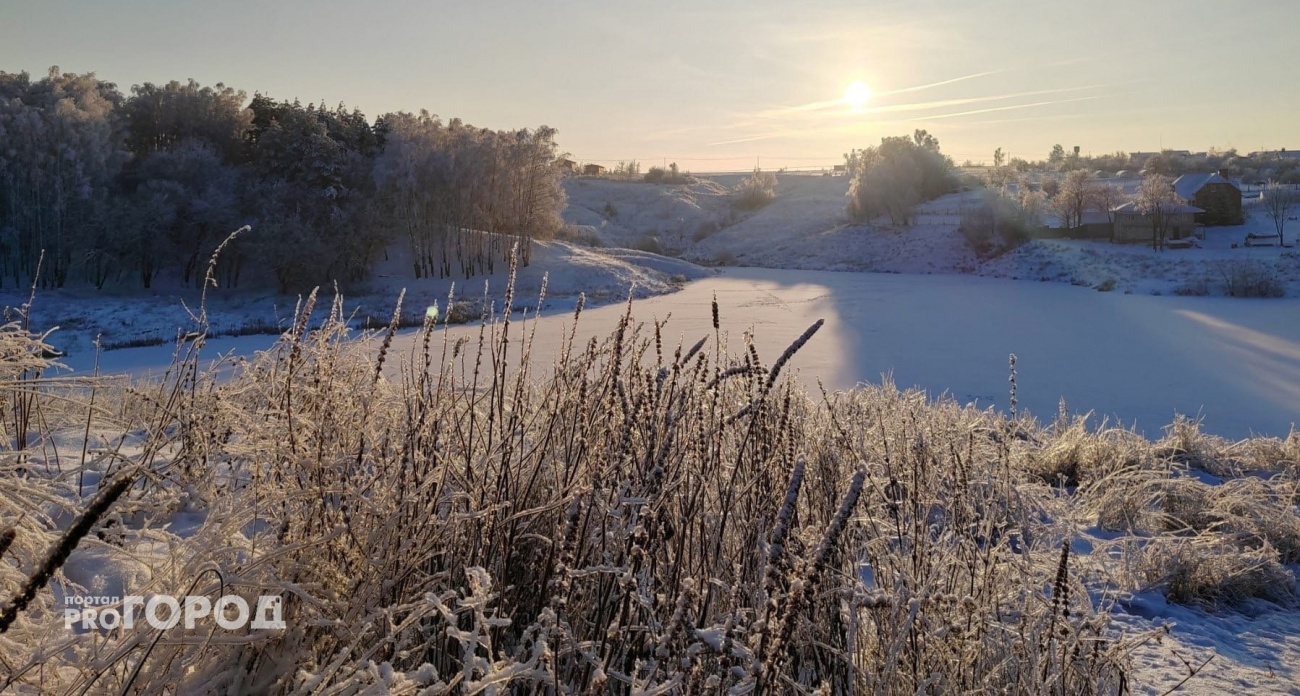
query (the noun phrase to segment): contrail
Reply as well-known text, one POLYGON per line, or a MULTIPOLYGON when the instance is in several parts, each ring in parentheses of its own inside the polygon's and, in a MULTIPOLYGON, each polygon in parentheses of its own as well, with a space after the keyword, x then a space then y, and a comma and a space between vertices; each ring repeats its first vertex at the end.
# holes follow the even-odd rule
MULTIPOLYGON (((1115 85, 1092 85, 1086 86, 1032 91, 995 95, 941 100, 869 107, 858 110, 842 111, 837 108, 845 106, 841 100, 815 102, 796 107, 764 112, 760 112, 755 116, 771 118, 787 115, 836 109, 835 116, 858 116, 870 114, 903 111, 918 111, 993 101, 1106 88, 1115 85)), ((740 127, 740 124, 732 124, 731 128, 740 127)))
POLYGON ((1047 101, 974 110, 924 117, 928 120, 937 120, 972 115, 1052 105, 1092 100, 1114 95, 1097 95, 1067 99, 1047 101))
POLYGON ((921 111, 961 105, 1045 95, 1100 89, 1106 85, 1089 86, 1032 91, 989 96, 942 100, 866 108, 857 112, 850 112, 850 114, 861 114, 884 113, 902 111, 921 111))
MULTIPOLYGON (((931 83, 902 88, 878 93, 873 96, 877 97, 919 91, 1001 73, 1007 70, 999 69, 976 73, 931 83)), ((797 106, 774 109, 760 113, 767 115, 776 115, 784 113, 794 113, 808 111, 814 111, 841 106, 843 102, 837 99, 812 102, 797 106)))
POLYGON ((1006 72, 1006 69, 998 69, 996 70, 986 71, 927 84, 897 89, 879 93, 875 96, 883 96, 902 93, 919 91, 964 81, 1006 72))
MULTIPOLYGON (((1114 95, 1093 95, 1082 97, 1044 101, 948 113, 882 121, 873 121, 867 122, 873 125, 949 119, 966 116, 1093 100, 1114 95)), ((927 110, 950 106, 1038 95, 1093 89, 1099 86, 1045 90, 997 96, 902 105, 865 110, 866 113, 927 110)), ((807 131, 795 129, 785 129, 746 137, 707 143, 706 146, 728 145, 800 134, 807 131)))
POLYGON ((750 142, 780 137, 790 134, 788 132, 780 132, 735 139, 707 143, 706 146, 714 146, 750 142))

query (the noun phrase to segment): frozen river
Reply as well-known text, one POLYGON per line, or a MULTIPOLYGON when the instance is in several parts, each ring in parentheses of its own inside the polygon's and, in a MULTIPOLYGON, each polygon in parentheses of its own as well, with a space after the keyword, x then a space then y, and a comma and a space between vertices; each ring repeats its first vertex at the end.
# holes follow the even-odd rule
MULTIPOLYGON (((644 322, 672 315, 665 335, 690 343, 712 333, 710 302, 716 293, 733 350, 742 347, 742 331, 753 328, 760 357, 769 364, 814 321, 824 317, 826 325, 791 363, 802 380, 813 386, 819 377, 829 388, 848 388, 862 382, 879 382, 887 372, 900 387, 915 386, 1005 410, 1007 403, 1008 353, 1018 355, 1019 407, 1050 420, 1063 397, 1073 412, 1091 411, 1140 428, 1152 437, 1178 413, 1203 416, 1208 431, 1236 438, 1254 433, 1284 437, 1300 417, 1300 300, 1253 300, 1122 295, 1063 285, 951 275, 903 275, 733 268, 718 276, 690 283, 681 292, 636 301, 635 318, 644 322)), ((155 348, 114 351, 103 355, 105 371, 137 371, 165 364, 171 351, 155 348)), ((557 310, 538 322, 535 358, 551 359, 571 323, 571 313, 557 310)), ((625 308, 618 303, 584 311, 578 337, 609 334, 625 308)), ((271 338, 213 339, 211 348, 250 351, 269 345, 271 338)), ((453 335, 478 336, 476 327, 452 327, 453 335)), ((398 339, 402 347, 415 342, 409 333, 398 339)))

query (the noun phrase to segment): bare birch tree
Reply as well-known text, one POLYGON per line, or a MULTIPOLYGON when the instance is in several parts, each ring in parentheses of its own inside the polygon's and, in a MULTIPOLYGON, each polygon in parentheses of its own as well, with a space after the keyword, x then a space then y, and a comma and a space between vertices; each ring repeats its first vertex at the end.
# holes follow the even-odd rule
POLYGON ((1274 181, 1270 181, 1265 188, 1262 201, 1265 212, 1273 222, 1279 238, 1279 245, 1285 245, 1284 233, 1286 224, 1292 211, 1296 206, 1298 197, 1293 187, 1274 181))

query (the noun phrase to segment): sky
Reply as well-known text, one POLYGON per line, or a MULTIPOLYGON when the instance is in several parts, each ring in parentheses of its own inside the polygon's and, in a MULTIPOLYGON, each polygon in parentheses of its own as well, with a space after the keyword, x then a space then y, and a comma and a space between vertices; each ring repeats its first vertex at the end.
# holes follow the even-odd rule
POLYGON ((929 130, 956 161, 991 161, 994 148, 1025 159, 1044 159, 1055 142, 1093 155, 1116 151, 1300 148, 1300 89, 1296 89, 1300 0, 1209 1, 1097 0, 1028 3, 1021 0, 858 0, 854 1, 610 0, 430 2, 426 0, 206 0, 0 0, 0 70, 41 76, 54 64, 66 72, 94 72, 125 91, 133 84, 191 78, 282 98, 360 107, 370 118, 386 112, 423 110, 491 129, 555 126, 560 147, 576 160, 609 164, 636 158, 645 167, 672 162, 696 172, 826 166, 842 161, 843 153, 921 128, 929 130), (856 107, 844 102, 845 91, 859 81, 874 95, 856 107))

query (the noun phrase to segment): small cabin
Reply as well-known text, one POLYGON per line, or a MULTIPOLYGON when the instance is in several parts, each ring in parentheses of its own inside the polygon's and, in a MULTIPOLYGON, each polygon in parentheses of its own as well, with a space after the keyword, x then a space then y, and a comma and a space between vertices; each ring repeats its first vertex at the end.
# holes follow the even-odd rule
POLYGON ((600 176, 606 173, 607 168, 601 165, 595 164, 586 164, 583 168, 583 174, 590 176, 600 176))

